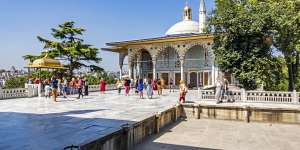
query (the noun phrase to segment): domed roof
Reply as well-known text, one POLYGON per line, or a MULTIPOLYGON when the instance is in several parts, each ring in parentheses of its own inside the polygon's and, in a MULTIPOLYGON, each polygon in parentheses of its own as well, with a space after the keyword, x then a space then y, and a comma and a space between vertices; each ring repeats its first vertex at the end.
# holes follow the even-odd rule
POLYGON ((177 23, 170 28, 166 33, 166 35, 171 35, 182 34, 195 33, 199 33, 199 23, 195 21, 189 20, 184 20, 182 21, 177 23))

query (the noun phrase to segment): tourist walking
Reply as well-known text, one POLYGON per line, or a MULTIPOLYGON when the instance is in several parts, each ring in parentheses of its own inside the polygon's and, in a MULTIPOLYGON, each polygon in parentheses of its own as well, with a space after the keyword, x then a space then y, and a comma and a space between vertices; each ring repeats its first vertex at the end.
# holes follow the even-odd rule
POLYGON ((74 78, 72 78, 69 84, 70 90, 70 94, 72 95, 76 94, 76 79, 74 78))
POLYGON ((139 92, 138 89, 138 84, 139 80, 137 79, 136 78, 134 89, 135 87, 135 93, 137 96, 139 92))
POLYGON ((85 84, 82 78, 80 76, 78 79, 77 89, 78 87, 78 95, 77 99, 80 99, 81 96, 83 98, 84 94, 83 96, 83 88, 85 84))
POLYGON ((126 79, 124 84, 125 90, 125 96, 129 96, 130 88, 130 82, 132 82, 128 79, 126 79))
POLYGON ((51 82, 52 96, 54 101, 57 102, 57 95, 58 85, 58 81, 54 75, 51 80, 51 82))
POLYGON ((58 83, 58 96, 61 96, 63 93, 62 80, 63 79, 59 78, 57 79, 58 83))
POLYGON ((135 86, 134 83, 134 79, 130 79, 130 87, 132 90, 135 86))
POLYGON ((217 80, 215 84, 216 88, 215 86, 216 90, 215 88, 215 97, 217 101, 217 105, 218 104, 222 102, 222 88, 223 84, 222 81, 222 77, 219 75, 217 78, 217 80))
POLYGON ((157 80, 154 80, 152 84, 153 90, 154 91, 158 91, 157 80))
POLYGON ((88 96, 89 92, 88 91, 89 83, 86 77, 84 79, 84 95, 87 96, 88 96))
POLYGON ((62 90, 63 96, 65 98, 67 98, 68 82, 67 80, 64 76, 63 78, 62 88, 63 92, 62 90))
POLYGON ((118 81, 117 79, 116 86, 118 90, 118 93, 120 96, 121 92, 123 86, 122 81, 119 79, 118 81))
POLYGON ((106 89, 106 87, 105 89, 106 84, 103 78, 101 78, 100 83, 100 94, 104 94, 106 89))
POLYGON ((187 92, 187 88, 183 80, 180 80, 179 91, 180 91, 179 95, 180 93, 179 98, 179 102, 184 103, 185 103, 185 97, 187 92))
POLYGON ((28 80, 27 84, 33 84, 33 79, 30 77, 28 80))
POLYGON ((45 95, 46 99, 50 98, 51 96, 51 88, 49 79, 47 79, 44 81, 45 89, 45 95))
POLYGON ((152 99, 153 95, 153 83, 151 79, 148 79, 147 82, 146 91, 148 99, 152 99))
POLYGON ((170 80, 169 86, 169 90, 170 94, 172 92, 174 92, 173 81, 172 77, 170 80))
POLYGON ((139 79, 138 81, 138 85, 137 88, 140 98, 143 99, 144 92, 143 94, 144 86, 143 79, 139 79))
POLYGON ((157 88, 159 97, 160 96, 162 95, 162 86, 160 78, 157 82, 157 88))
POLYGON ((222 99, 228 101, 226 102, 231 102, 231 100, 229 94, 229 81, 225 78, 223 78, 222 84, 223 82, 222 91, 222 99))

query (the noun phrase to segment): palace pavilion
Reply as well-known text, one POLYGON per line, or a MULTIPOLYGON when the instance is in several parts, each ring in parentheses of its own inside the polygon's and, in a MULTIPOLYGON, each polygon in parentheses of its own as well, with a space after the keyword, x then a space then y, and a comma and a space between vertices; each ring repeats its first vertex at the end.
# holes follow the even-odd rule
MULTIPOLYGON (((108 47, 101 50, 119 53, 119 61, 121 76, 124 63, 123 63, 126 56, 128 57, 128 76, 132 79, 143 78, 164 79, 168 85, 168 83, 172 82, 178 85, 180 80, 184 80, 190 87, 198 87, 209 86, 214 84, 218 75, 220 72, 215 62, 215 57, 212 50, 213 40, 213 35, 204 33, 207 21, 206 9, 204 0, 200 0, 199 17, 199 21, 192 20, 192 8, 187 5, 184 7, 183 20, 175 24, 166 32, 164 36, 160 37, 127 41, 106 43, 108 47)), ((236 82, 233 76, 225 73, 225 76, 230 83, 236 82)))

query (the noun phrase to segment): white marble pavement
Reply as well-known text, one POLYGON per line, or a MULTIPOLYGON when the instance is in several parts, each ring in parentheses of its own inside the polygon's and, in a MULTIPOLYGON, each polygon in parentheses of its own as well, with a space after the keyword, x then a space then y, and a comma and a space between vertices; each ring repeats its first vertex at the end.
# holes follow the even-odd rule
POLYGON ((103 95, 99 95, 99 93, 91 93, 91 95, 80 100, 75 99, 75 97, 71 97, 67 99, 58 98, 60 102, 55 103, 51 99, 39 98, 26 98, 0 101, 0 134, 1 138, 0 143, 0 150, 4 149, 7 150, 53 150, 62 149, 66 146, 73 145, 78 145, 85 142, 96 139, 120 129, 120 126, 127 123, 133 123, 142 120, 146 117, 167 109, 177 104, 178 93, 167 94, 161 97, 155 96, 152 100, 144 99, 139 99, 138 96, 134 96, 124 97, 126 96, 116 94, 116 91, 110 91, 103 95))
MULTIPOLYGON (((102 137, 119 129, 121 125, 128 123, 132 123, 140 121, 161 111, 163 111, 177 104, 178 100, 178 91, 171 93, 165 90, 165 95, 160 97, 156 96, 152 100, 144 99, 139 99, 138 96, 131 96, 127 97, 123 95, 118 95, 116 91, 110 91, 103 95, 96 93, 91 93, 91 95, 78 101, 74 96, 67 99, 59 98, 59 102, 55 103, 51 99, 39 98, 27 98, 4 100, 0 100, 0 149, 11 150, 55 150, 60 149, 70 145, 79 145, 102 137)), ((219 106, 243 106, 248 105, 260 107, 263 106, 267 107, 290 108, 299 109, 298 105, 263 104, 225 103, 219 106)), ((187 100, 202 104, 215 105, 215 102, 209 101, 210 102, 200 101, 197 97, 197 91, 188 91, 187 100)))

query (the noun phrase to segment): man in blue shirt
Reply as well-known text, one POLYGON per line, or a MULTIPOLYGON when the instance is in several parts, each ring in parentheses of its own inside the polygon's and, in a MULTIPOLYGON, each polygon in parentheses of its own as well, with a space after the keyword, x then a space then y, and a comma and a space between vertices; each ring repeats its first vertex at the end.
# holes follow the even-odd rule
POLYGON ((53 99, 56 103, 57 102, 56 97, 57 99, 57 93, 58 85, 58 81, 54 75, 51 80, 52 93, 53 99))

